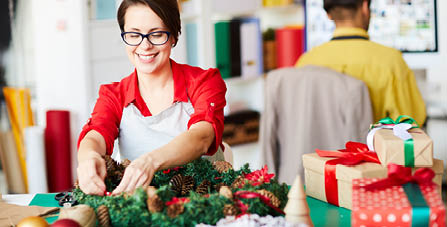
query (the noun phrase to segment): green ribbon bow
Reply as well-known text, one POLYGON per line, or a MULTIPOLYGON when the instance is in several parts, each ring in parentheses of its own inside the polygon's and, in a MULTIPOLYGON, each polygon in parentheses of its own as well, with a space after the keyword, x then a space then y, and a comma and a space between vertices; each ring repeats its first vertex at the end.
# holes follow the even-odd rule
POLYGON ((380 120, 374 125, 370 128, 374 128, 378 125, 376 124, 395 125, 402 123, 415 124, 417 125, 412 127, 413 128, 419 128, 419 126, 415 120, 411 117, 406 115, 400 115, 395 121, 391 118, 390 117, 386 117, 380 120))

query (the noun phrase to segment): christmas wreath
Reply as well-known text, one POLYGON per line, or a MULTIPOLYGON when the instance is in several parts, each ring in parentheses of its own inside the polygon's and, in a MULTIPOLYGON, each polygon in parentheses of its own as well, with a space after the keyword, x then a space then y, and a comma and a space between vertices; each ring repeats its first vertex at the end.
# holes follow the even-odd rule
MULTIPOLYGON (((266 165, 263 169, 251 172, 247 163, 239 170, 234 170, 229 162, 217 161, 213 163, 201 158, 190 163, 177 167, 157 172, 149 187, 139 188, 134 193, 123 193, 118 196, 98 196, 84 194, 77 186, 73 190, 73 195, 80 203, 88 205, 101 213, 98 218, 99 223, 109 223, 113 226, 193 226, 202 223, 215 225, 218 221, 226 216, 241 216, 245 214, 251 214, 279 216, 284 214, 282 210, 287 202, 288 186, 277 181, 273 174, 269 174, 266 165)), ((112 191, 119 183, 123 176, 124 170, 129 164, 128 159, 119 164, 106 155, 107 176, 105 181, 108 191, 112 191)))

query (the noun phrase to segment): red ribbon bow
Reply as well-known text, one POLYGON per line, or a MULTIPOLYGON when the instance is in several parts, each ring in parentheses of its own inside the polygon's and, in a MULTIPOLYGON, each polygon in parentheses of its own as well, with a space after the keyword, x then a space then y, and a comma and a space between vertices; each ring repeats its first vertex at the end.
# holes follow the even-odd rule
POLYGON ((367 162, 380 163, 380 162, 376 153, 369 150, 366 144, 355 142, 346 142, 346 149, 342 149, 337 151, 327 151, 316 149, 316 153, 321 157, 336 157, 336 159, 326 161, 325 166, 324 172, 325 178, 325 192, 327 201, 332 204, 339 206, 338 195, 338 185, 336 177, 336 164, 349 165, 355 165, 359 164, 363 162, 367 162))
POLYGON ((270 198, 267 197, 260 194, 256 192, 248 191, 237 191, 234 195, 235 200, 238 207, 241 211, 241 214, 236 217, 239 217, 244 215, 248 213, 247 212, 249 207, 243 203, 238 199, 247 199, 258 198, 265 204, 279 213, 284 215, 285 213, 280 209, 272 204, 270 198))
POLYGON ((412 182, 420 185, 429 184, 433 184, 432 179, 434 178, 435 174, 433 170, 428 168, 421 168, 416 170, 412 176, 412 172, 411 174, 412 169, 410 167, 406 167, 391 163, 388 166, 388 177, 384 179, 375 182, 364 186, 358 186, 368 190, 376 190, 385 189, 393 186, 397 186, 412 182))

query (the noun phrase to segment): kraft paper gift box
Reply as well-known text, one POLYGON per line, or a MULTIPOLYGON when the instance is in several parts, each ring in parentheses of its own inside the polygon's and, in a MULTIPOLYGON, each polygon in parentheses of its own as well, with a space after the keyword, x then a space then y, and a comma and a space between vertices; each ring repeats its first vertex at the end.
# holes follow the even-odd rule
POLYGON ((381 129, 376 131, 374 135, 374 150, 377 154, 383 166, 385 166, 390 163, 393 163, 410 167, 413 165, 407 163, 410 162, 405 158, 414 158, 414 167, 431 167, 433 164, 433 144, 432 140, 424 131, 419 128, 413 128, 407 131, 412 135, 414 147, 413 150, 409 155, 414 157, 405 157, 405 141, 394 135, 393 129, 381 129))
POLYGON ((429 226, 434 227, 446 226, 446 219, 445 221, 446 210, 436 184, 416 183, 416 182, 393 185, 384 186, 383 179, 375 178, 370 179, 357 179, 353 180, 353 207, 351 215, 352 222, 352 226, 356 227, 367 226, 429 226), (376 185, 369 185, 374 182, 376 185), (379 185, 377 181, 382 181, 379 185), (364 187, 370 187, 370 190, 364 187))
POLYGON ((412 118, 405 115, 401 115, 395 120, 388 117, 382 119, 372 126, 367 136, 367 143, 369 150, 376 151, 382 165, 386 167, 388 164, 392 163, 409 167, 431 167, 433 164, 433 143, 431 139, 424 131, 420 129, 416 121, 412 118))
MULTIPOLYGON (((338 202, 340 207, 351 209, 352 207, 352 180, 360 178, 385 178, 387 175, 387 168, 382 166, 381 164, 368 162, 364 162, 360 164, 351 166, 336 164, 336 177, 338 188, 338 202)), ((325 187, 325 164, 328 160, 332 160, 336 158, 332 158, 320 157, 317 153, 309 153, 302 156, 305 178, 306 194, 317 199, 327 202, 325 187)), ((443 169, 444 169, 443 161, 441 160, 434 159, 434 164, 432 168, 436 174, 435 178, 433 180, 438 186, 439 190, 441 189, 443 169)))

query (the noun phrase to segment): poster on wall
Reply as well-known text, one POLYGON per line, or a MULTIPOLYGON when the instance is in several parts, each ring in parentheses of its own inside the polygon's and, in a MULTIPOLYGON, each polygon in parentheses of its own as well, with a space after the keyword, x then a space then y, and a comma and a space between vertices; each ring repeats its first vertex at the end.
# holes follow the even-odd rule
MULTIPOLYGON (((371 18, 368 32, 372 41, 401 50, 403 52, 434 52, 438 51, 437 38, 436 5, 436 0, 375 0, 371 2, 371 18)), ((332 33, 335 28, 333 21, 329 20, 323 6, 323 0, 306 0, 306 21, 307 43, 307 49, 309 50, 314 47, 330 40, 332 36, 332 33)))

